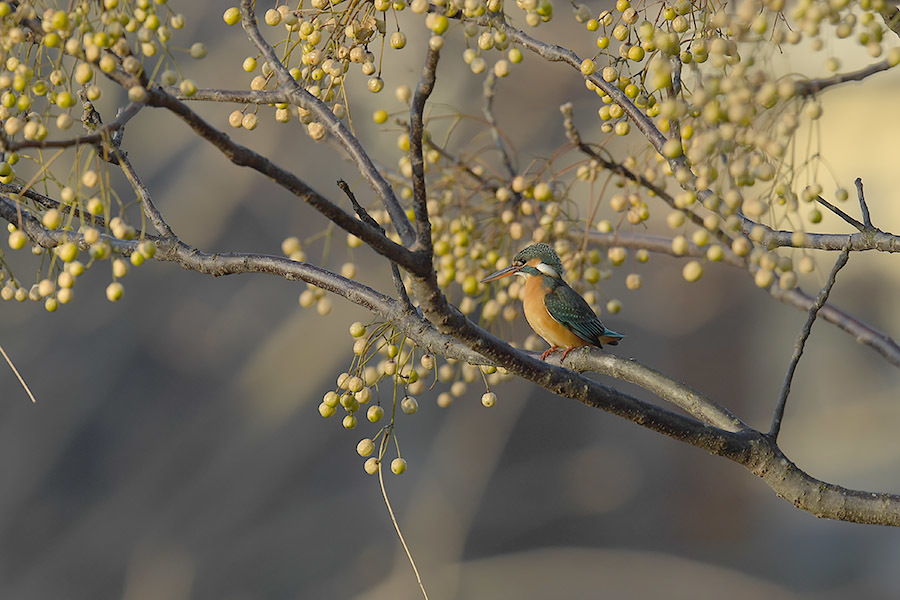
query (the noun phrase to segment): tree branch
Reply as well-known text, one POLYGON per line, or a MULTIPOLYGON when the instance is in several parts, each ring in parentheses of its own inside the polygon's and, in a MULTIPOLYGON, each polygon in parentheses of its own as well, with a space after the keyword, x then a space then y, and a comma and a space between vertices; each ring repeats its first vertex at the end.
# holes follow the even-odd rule
MULTIPOLYGON (((384 235, 386 235, 384 228, 359 204, 352 190, 349 186, 342 178, 336 181, 338 186, 345 194, 350 201, 356 213, 361 220, 378 229, 384 235)), ((398 293, 398 297, 407 309, 411 312, 415 310, 411 302, 401 276, 397 262, 390 261, 393 281, 398 293)))
POLYGON ((17 152, 27 148, 67 148, 82 145, 93 145, 103 150, 109 142, 113 133, 121 129, 143 108, 144 104, 132 102, 122 109, 114 121, 106 125, 101 125, 94 133, 63 140, 25 140, 9 141, 0 136, 0 152, 17 152))
POLYGON ((148 90, 147 105, 155 107, 166 108, 183 120, 201 137, 218 149, 234 164, 248 167, 270 178, 276 183, 306 202, 344 230, 360 238, 377 252, 389 259, 402 264, 418 260, 413 253, 381 234, 378 230, 348 214, 316 191, 292 173, 275 164, 267 158, 233 141, 225 134, 210 125, 183 103, 165 93, 162 89, 154 87, 148 90))
POLYGON ((414 243, 416 236, 411 224, 390 185, 378 170, 367 153, 358 140, 335 115, 329 107, 313 96, 291 76, 288 70, 275 53, 274 49, 264 38, 258 28, 252 0, 241 0, 242 25, 250 40, 262 54, 271 67, 281 87, 291 92, 292 102, 313 112, 339 142, 355 163, 360 172, 373 188, 383 203, 403 244, 408 247, 414 243))
POLYGON ((440 56, 439 51, 429 47, 426 52, 425 61, 421 78, 417 86, 411 103, 409 129, 410 148, 409 152, 412 171, 413 197, 413 207, 417 232, 417 239, 414 249, 423 251, 430 263, 433 252, 431 234, 431 225, 428 214, 423 151, 424 121, 423 115, 426 102, 433 91, 436 79, 436 70, 440 56))
MULTIPOLYGON (((292 280, 302 280, 339 295, 369 310, 395 325, 415 342, 431 351, 477 364, 486 359, 557 394, 618 415, 642 426, 739 463, 761 478, 778 494, 802 509, 822 517, 865 523, 900 525, 900 496, 851 490, 812 478, 787 459, 774 441, 744 425, 726 410, 716 406, 688 388, 638 364, 596 350, 571 357, 569 363, 604 365, 645 384, 648 389, 668 399, 682 398, 681 405, 697 407, 708 419, 719 421, 733 431, 707 425, 694 418, 677 414, 592 381, 574 372, 536 359, 536 353, 525 353, 515 349, 477 326, 449 305, 434 283, 434 273, 413 275, 424 301, 424 309, 437 324, 437 329, 419 315, 404 310, 402 304, 361 284, 312 265, 279 257, 241 253, 206 254, 185 244, 160 238, 157 258, 176 262, 189 269, 217 276, 240 273, 266 273, 292 280)), ((49 249, 72 238, 82 248, 88 247, 82 236, 61 230, 47 230, 27 210, 22 210, 23 230, 37 243, 49 249)), ((138 242, 102 237, 117 252, 127 256, 136 249, 138 242)), ((19 208, 14 200, 0 196, 0 218, 15 219, 19 208)))
POLYGON ((493 101, 495 96, 496 76, 491 72, 485 78, 483 86, 483 102, 482 111, 488 124, 490 125, 492 137, 497 148, 501 155, 504 166, 510 178, 517 176, 517 171, 509 151, 497 125, 493 109, 493 101))
POLYGON ((887 59, 852 72, 837 74, 827 78, 798 81, 796 86, 797 94, 801 96, 810 96, 820 92, 830 87, 853 81, 861 81, 872 75, 888 70, 891 66, 887 59))
POLYGON ((864 196, 863 183, 861 178, 856 178, 855 183, 857 190, 863 223, 866 229, 875 230, 871 220, 870 213, 864 196))
POLYGON ((845 247, 830 272, 829 278, 810 309, 805 323, 796 341, 793 355, 791 359, 772 421, 768 436, 776 441, 779 434, 787 400, 789 394, 794 373, 805 348, 805 344, 811 332, 811 328, 820 310, 824 306, 835 283, 837 273, 848 262, 850 249, 845 247))

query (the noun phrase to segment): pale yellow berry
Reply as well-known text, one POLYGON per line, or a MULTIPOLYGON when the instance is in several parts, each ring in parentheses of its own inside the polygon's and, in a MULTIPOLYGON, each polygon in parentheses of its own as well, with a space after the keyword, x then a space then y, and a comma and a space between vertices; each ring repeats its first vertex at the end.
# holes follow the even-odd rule
POLYGON ((336 411, 336 408, 328 405, 323 402, 319 404, 318 409, 321 416, 325 418, 328 418, 334 415, 336 411))
POLYGON ((380 421, 384 415, 384 411, 382 407, 377 405, 371 405, 367 410, 366 416, 369 421, 374 423, 380 421))
POLYGON ((487 392, 482 395, 481 401, 484 406, 489 408, 494 406, 496 404, 497 398, 496 394, 493 392, 487 392))
POLYGON ((38 284, 38 292, 41 298, 45 298, 49 296, 55 292, 56 286, 54 282, 49 279, 42 279, 38 284))
POLYGON ((147 96, 147 89, 140 85, 136 85, 129 88, 128 93, 128 97, 131 102, 142 102, 146 100, 147 96))
POLYGON ((773 270, 761 268, 756 271, 754 278, 754 282, 757 287, 764 288, 771 286, 774 281, 775 276, 773 270))
POLYGON ((608 258, 613 266, 618 266, 624 263, 627 258, 627 250, 623 247, 614 246, 609 248, 607 252, 608 258))
POLYGON ((108 285, 106 289, 106 295, 109 301, 113 302, 117 301, 122 298, 124 292, 124 288, 122 284, 118 282, 113 282, 108 285))
POLYGON ((62 260, 67 263, 76 259, 78 255, 78 247, 72 242, 65 242, 56 248, 56 253, 60 258, 62 260))
POLYGON ((788 271, 781 274, 779 278, 779 286, 781 289, 788 290, 794 289, 798 283, 798 278, 797 274, 793 271, 788 271))
POLYGON ((317 301, 316 305, 316 309, 319 315, 323 316, 327 316, 333 309, 333 305, 330 299, 326 297, 322 297, 317 301))
POLYGON ((358 443, 357 448, 357 453, 362 457, 367 457, 371 455, 374 451, 375 447, 373 440, 368 438, 364 438, 358 443))
POLYGON ((374 457, 369 457, 364 464, 364 469, 367 474, 373 475, 378 473, 380 463, 378 459, 374 457))
POLYGON ((407 462, 402 458, 397 457, 391 463, 391 470, 394 474, 399 475, 404 473, 407 469, 407 462))
POLYGON ((282 13, 275 9, 268 9, 265 14, 265 20, 266 24, 272 26, 276 26, 280 24, 282 20, 282 13))
POLYGON ((243 115, 241 123, 242 127, 248 130, 254 130, 258 125, 258 119, 257 115, 252 113, 247 114, 243 115))
POLYGON ((687 263, 683 268, 682 274, 684 279, 689 282, 694 282, 701 278, 703 274, 703 266, 699 261, 693 260, 687 263))
POLYGON ((707 250, 706 255, 707 259, 714 262, 718 262, 723 260, 724 256, 724 251, 723 247, 719 244, 715 244, 710 246, 707 250))
POLYGON ((113 274, 116 278, 120 278, 125 276, 128 272, 128 268, 127 264, 125 260, 121 258, 117 258, 112 262, 113 270, 113 274))
POLYGON ((51 229, 55 229, 59 228, 62 222, 62 216, 59 210, 55 209, 50 209, 43 215, 42 219, 42 223, 46 228, 51 229))
POLYGON ((750 252, 752 248, 752 244, 748 238, 742 236, 735 239, 732 243, 732 250, 736 255, 741 256, 747 256, 750 252))
POLYGON ((815 269, 815 261, 809 256, 804 256, 800 258, 797 264, 797 269, 802 273, 812 273, 815 269))
POLYGON ((20 230, 15 230, 9 234, 8 243, 11 248, 15 250, 22 249, 27 243, 28 239, 25 233, 20 230))
POLYGON ((360 322, 354 322, 349 329, 350 334, 355 338, 359 338, 366 335, 366 328, 364 324, 360 322))
POLYGON ((235 7, 231 7, 226 10, 223 15, 223 18, 226 24, 230 25, 234 25, 241 21, 241 17, 240 10, 235 7))
POLYGON ((193 80, 189 79, 185 79, 180 82, 179 87, 181 93, 188 97, 195 95, 198 89, 196 84, 193 80))
POLYGON ((406 396, 401 402, 401 410, 406 414, 410 415, 416 413, 418 410, 418 403, 416 399, 411 396, 406 396))

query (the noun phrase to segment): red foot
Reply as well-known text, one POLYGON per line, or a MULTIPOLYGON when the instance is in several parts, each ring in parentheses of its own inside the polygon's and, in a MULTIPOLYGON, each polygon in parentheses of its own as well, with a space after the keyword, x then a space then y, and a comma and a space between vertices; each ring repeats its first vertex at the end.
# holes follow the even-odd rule
POLYGON ((582 346, 572 346, 574 347, 570 347, 564 351, 563 355, 560 362, 564 361, 567 355, 573 350, 582 346))
POLYGON ((542 354, 540 358, 542 361, 547 359, 546 358, 547 356, 559 349, 559 346, 553 345, 555 346, 552 346, 542 354))

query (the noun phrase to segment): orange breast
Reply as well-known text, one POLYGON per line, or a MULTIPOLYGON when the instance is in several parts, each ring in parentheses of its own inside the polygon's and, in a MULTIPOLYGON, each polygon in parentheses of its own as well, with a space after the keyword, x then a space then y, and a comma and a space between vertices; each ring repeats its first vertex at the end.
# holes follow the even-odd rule
POLYGON ((552 317, 547 310, 543 300, 545 292, 541 276, 531 276, 526 280, 523 305, 526 319, 534 331, 552 346, 558 346, 568 348, 589 345, 589 343, 576 335, 552 317))

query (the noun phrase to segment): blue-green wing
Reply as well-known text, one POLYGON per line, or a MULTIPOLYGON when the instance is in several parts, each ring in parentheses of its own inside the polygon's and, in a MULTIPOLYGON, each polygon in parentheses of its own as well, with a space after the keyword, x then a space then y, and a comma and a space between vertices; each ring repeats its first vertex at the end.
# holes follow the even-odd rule
POLYGON ((563 282, 555 283, 555 287, 544 296, 544 304, 551 316, 581 338, 590 343, 599 346, 603 344, 614 345, 625 336, 606 328, 593 311, 588 303, 574 290, 563 282))

